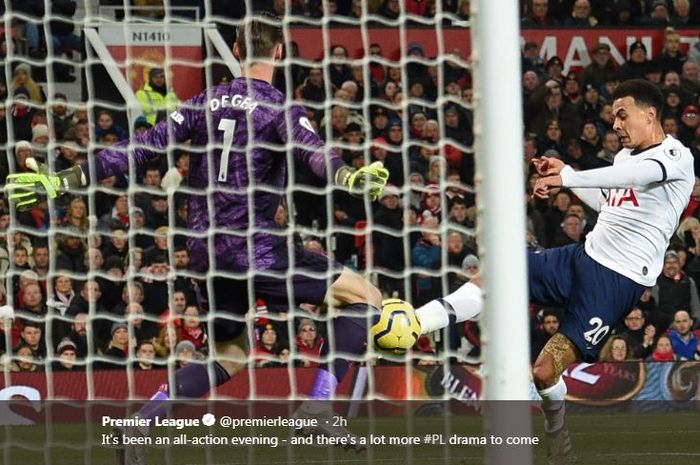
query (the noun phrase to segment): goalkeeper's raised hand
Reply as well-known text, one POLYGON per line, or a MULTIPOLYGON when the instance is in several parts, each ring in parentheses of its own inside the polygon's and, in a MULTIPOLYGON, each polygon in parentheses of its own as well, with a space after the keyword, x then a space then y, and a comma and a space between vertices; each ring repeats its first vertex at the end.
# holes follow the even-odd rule
POLYGON ((356 170, 350 167, 343 167, 338 170, 336 177, 338 184, 346 186, 352 195, 361 196, 366 189, 373 201, 378 199, 387 183, 389 176, 389 171, 384 167, 382 162, 378 161, 356 170))
POLYGON ((26 160, 26 166, 33 172, 15 173, 7 175, 5 189, 9 195, 10 202, 14 204, 17 210, 22 211, 31 209, 41 201, 40 196, 42 194, 53 199, 69 190, 81 187, 83 174, 79 165, 53 174, 49 172, 47 165, 38 163, 33 157, 26 160))

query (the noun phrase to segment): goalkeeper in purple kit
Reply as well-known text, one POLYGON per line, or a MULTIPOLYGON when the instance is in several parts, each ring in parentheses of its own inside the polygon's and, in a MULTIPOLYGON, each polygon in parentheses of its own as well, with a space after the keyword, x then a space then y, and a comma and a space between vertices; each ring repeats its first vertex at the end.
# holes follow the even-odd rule
MULTIPOLYGON (((202 280, 199 287, 202 300, 215 309, 214 332, 215 347, 214 380, 209 379, 207 367, 201 364, 189 364, 175 373, 175 383, 154 396, 154 400, 141 411, 144 417, 159 411, 154 402, 170 398, 199 398, 241 370, 246 362, 244 315, 254 297, 263 297, 269 306, 290 307, 300 303, 324 304, 340 308, 339 316, 333 319, 335 351, 356 356, 364 354, 367 338, 367 313, 376 315, 381 307, 381 293, 364 278, 324 256, 296 247, 289 253, 286 237, 274 223, 274 214, 281 201, 287 179, 287 156, 281 151, 285 145, 293 147, 293 156, 310 167, 317 176, 328 179, 358 195, 366 193, 376 201, 390 176, 380 162, 356 170, 346 166, 336 151, 326 153, 323 142, 314 131, 301 105, 285 108, 285 96, 271 85, 275 62, 282 57, 282 33, 271 18, 257 16, 249 24, 239 27, 233 53, 244 63, 243 76, 203 92, 189 100, 156 127, 131 139, 138 147, 133 149, 133 160, 139 166, 149 162, 154 155, 140 146, 162 149, 172 144, 190 140, 193 147, 208 147, 208 152, 190 158, 189 187, 204 191, 213 186, 213 195, 190 195, 189 200, 189 226, 193 233, 188 240, 192 271, 205 274, 209 269, 242 275, 238 278, 214 276, 209 284, 202 280), (245 275, 250 269, 254 296, 249 296, 248 280, 245 275), (210 243, 215 247, 213 264, 208 261, 210 243), (232 314, 239 316, 240 321, 225 317, 232 314), (294 300, 289 301, 288 283, 294 300), (269 150, 276 145, 280 152, 269 150), (210 242, 207 232, 215 236, 210 242)), ((56 174, 49 173, 47 167, 32 161, 27 164, 37 173, 11 174, 6 181, 10 200, 20 211, 38 204, 40 192, 53 198, 67 191, 128 170, 127 141, 102 151, 92 159, 95 179, 91 180, 87 162, 56 174)), ((343 359, 335 359, 331 366, 321 365, 310 396, 315 399, 329 399, 351 363, 343 359)), ((143 452, 126 448, 120 456, 119 463, 136 464, 144 462, 143 452)), ((330 347, 324 345, 321 355, 328 355, 330 347)))

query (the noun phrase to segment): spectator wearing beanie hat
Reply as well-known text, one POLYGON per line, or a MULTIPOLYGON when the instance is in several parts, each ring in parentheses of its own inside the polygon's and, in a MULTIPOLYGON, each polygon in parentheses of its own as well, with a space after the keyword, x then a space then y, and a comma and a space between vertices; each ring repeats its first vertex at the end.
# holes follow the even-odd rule
POLYGON ((462 262, 462 269, 467 277, 472 278, 479 273, 480 261, 476 255, 471 254, 466 256, 462 262))
POLYGON ((46 100, 46 96, 40 85, 35 82, 31 75, 31 66, 27 63, 21 63, 15 68, 11 85, 11 89, 19 90, 20 87, 25 88, 29 99, 36 104, 43 104, 46 100))
POLYGON ((77 345, 69 338, 64 338, 57 346, 56 353, 58 360, 52 363, 52 367, 53 371, 82 371, 85 367, 76 364, 77 354, 77 345))
POLYGON ((49 129, 47 125, 43 124, 36 124, 32 129, 32 144, 36 146, 43 147, 47 147, 49 140, 49 129))
POLYGON ((65 132, 69 126, 73 115, 68 111, 66 94, 60 93, 55 93, 53 100, 53 104, 49 113, 49 118, 51 118, 57 141, 58 140, 62 140, 65 132))
POLYGON ((177 358, 177 367, 180 368, 194 361, 195 362, 201 360, 202 356, 196 349, 194 344, 188 340, 184 340, 177 343, 175 347, 175 354, 177 358))
POLYGON ((552 79, 558 81, 559 83, 563 83, 565 79, 563 72, 564 64, 562 60, 559 56, 553 56, 547 61, 546 66, 546 80, 552 79))
POLYGON ((640 41, 636 41, 630 45, 629 52, 629 60, 621 66, 618 72, 621 80, 638 79, 644 79, 648 67, 647 52, 646 46, 640 41))
POLYGON ((479 274, 480 260, 475 254, 467 254, 461 262, 461 273, 455 273, 454 279, 449 284, 449 288, 452 292, 471 280, 479 274))
POLYGON ((111 340, 107 349, 103 355, 109 360, 104 362, 100 365, 102 369, 125 369, 125 363, 128 356, 129 348, 129 337, 127 324, 123 322, 116 322, 112 324, 111 331, 111 340))
POLYGON ((154 126, 149 123, 144 115, 139 115, 134 122, 134 130, 135 134, 139 134, 144 132, 152 128, 154 126))
POLYGON ((15 159, 16 169, 19 171, 27 171, 26 160, 31 157, 33 157, 33 149, 31 143, 27 141, 18 141, 15 145, 15 159))

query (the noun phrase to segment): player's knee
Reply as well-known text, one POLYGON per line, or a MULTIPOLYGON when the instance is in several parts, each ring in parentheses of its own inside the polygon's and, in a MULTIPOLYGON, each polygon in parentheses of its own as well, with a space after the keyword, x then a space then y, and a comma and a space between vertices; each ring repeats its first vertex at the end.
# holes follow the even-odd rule
POLYGON ((556 382, 556 371, 553 365, 546 360, 538 359, 535 363, 532 369, 532 375, 535 386, 540 390, 553 386, 556 382))
POLYGON ((347 302, 348 304, 359 303, 366 303, 375 307, 376 308, 381 308, 382 295, 378 288, 365 279, 358 275, 354 275, 353 280, 351 302, 347 302))
POLYGON ((381 308, 382 296, 381 292, 378 288, 373 285, 369 284, 367 290, 367 298, 366 302, 376 308, 381 308))
POLYGON ((334 284, 331 290, 333 295, 331 296, 334 302, 345 305, 360 303, 366 303, 377 308, 381 308, 382 296, 378 288, 359 275, 346 269, 334 284))

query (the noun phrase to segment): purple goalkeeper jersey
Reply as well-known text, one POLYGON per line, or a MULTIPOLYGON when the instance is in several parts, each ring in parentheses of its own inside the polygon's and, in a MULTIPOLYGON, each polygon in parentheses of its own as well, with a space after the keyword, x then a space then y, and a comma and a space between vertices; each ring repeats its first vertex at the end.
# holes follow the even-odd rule
MULTIPOLYGON (((229 83, 208 89, 182 105, 164 121, 145 133, 132 137, 134 162, 138 165, 146 164, 155 155, 141 146, 163 149, 173 142, 191 141, 189 169, 189 187, 202 190, 202 194, 191 194, 188 201, 189 226, 194 232, 188 240, 192 270, 202 272, 209 268, 209 244, 206 232, 212 231, 216 269, 240 272, 250 269, 249 253, 253 258, 255 269, 262 270, 271 269, 284 270, 288 263, 286 238, 274 221, 274 215, 283 194, 287 179, 287 158, 285 143, 292 147, 294 157, 307 164, 316 175, 325 179, 345 163, 335 151, 325 152, 323 142, 315 132, 302 107, 295 104, 285 109, 285 96, 270 84, 261 80, 238 78, 229 83), (255 227, 263 230, 250 234, 251 211, 255 227), (211 203, 205 189, 212 186, 211 203)), ((127 141, 100 152, 95 158, 95 175, 100 179, 128 171, 127 141)), ((83 170, 87 176, 88 170, 85 164, 83 170)))

